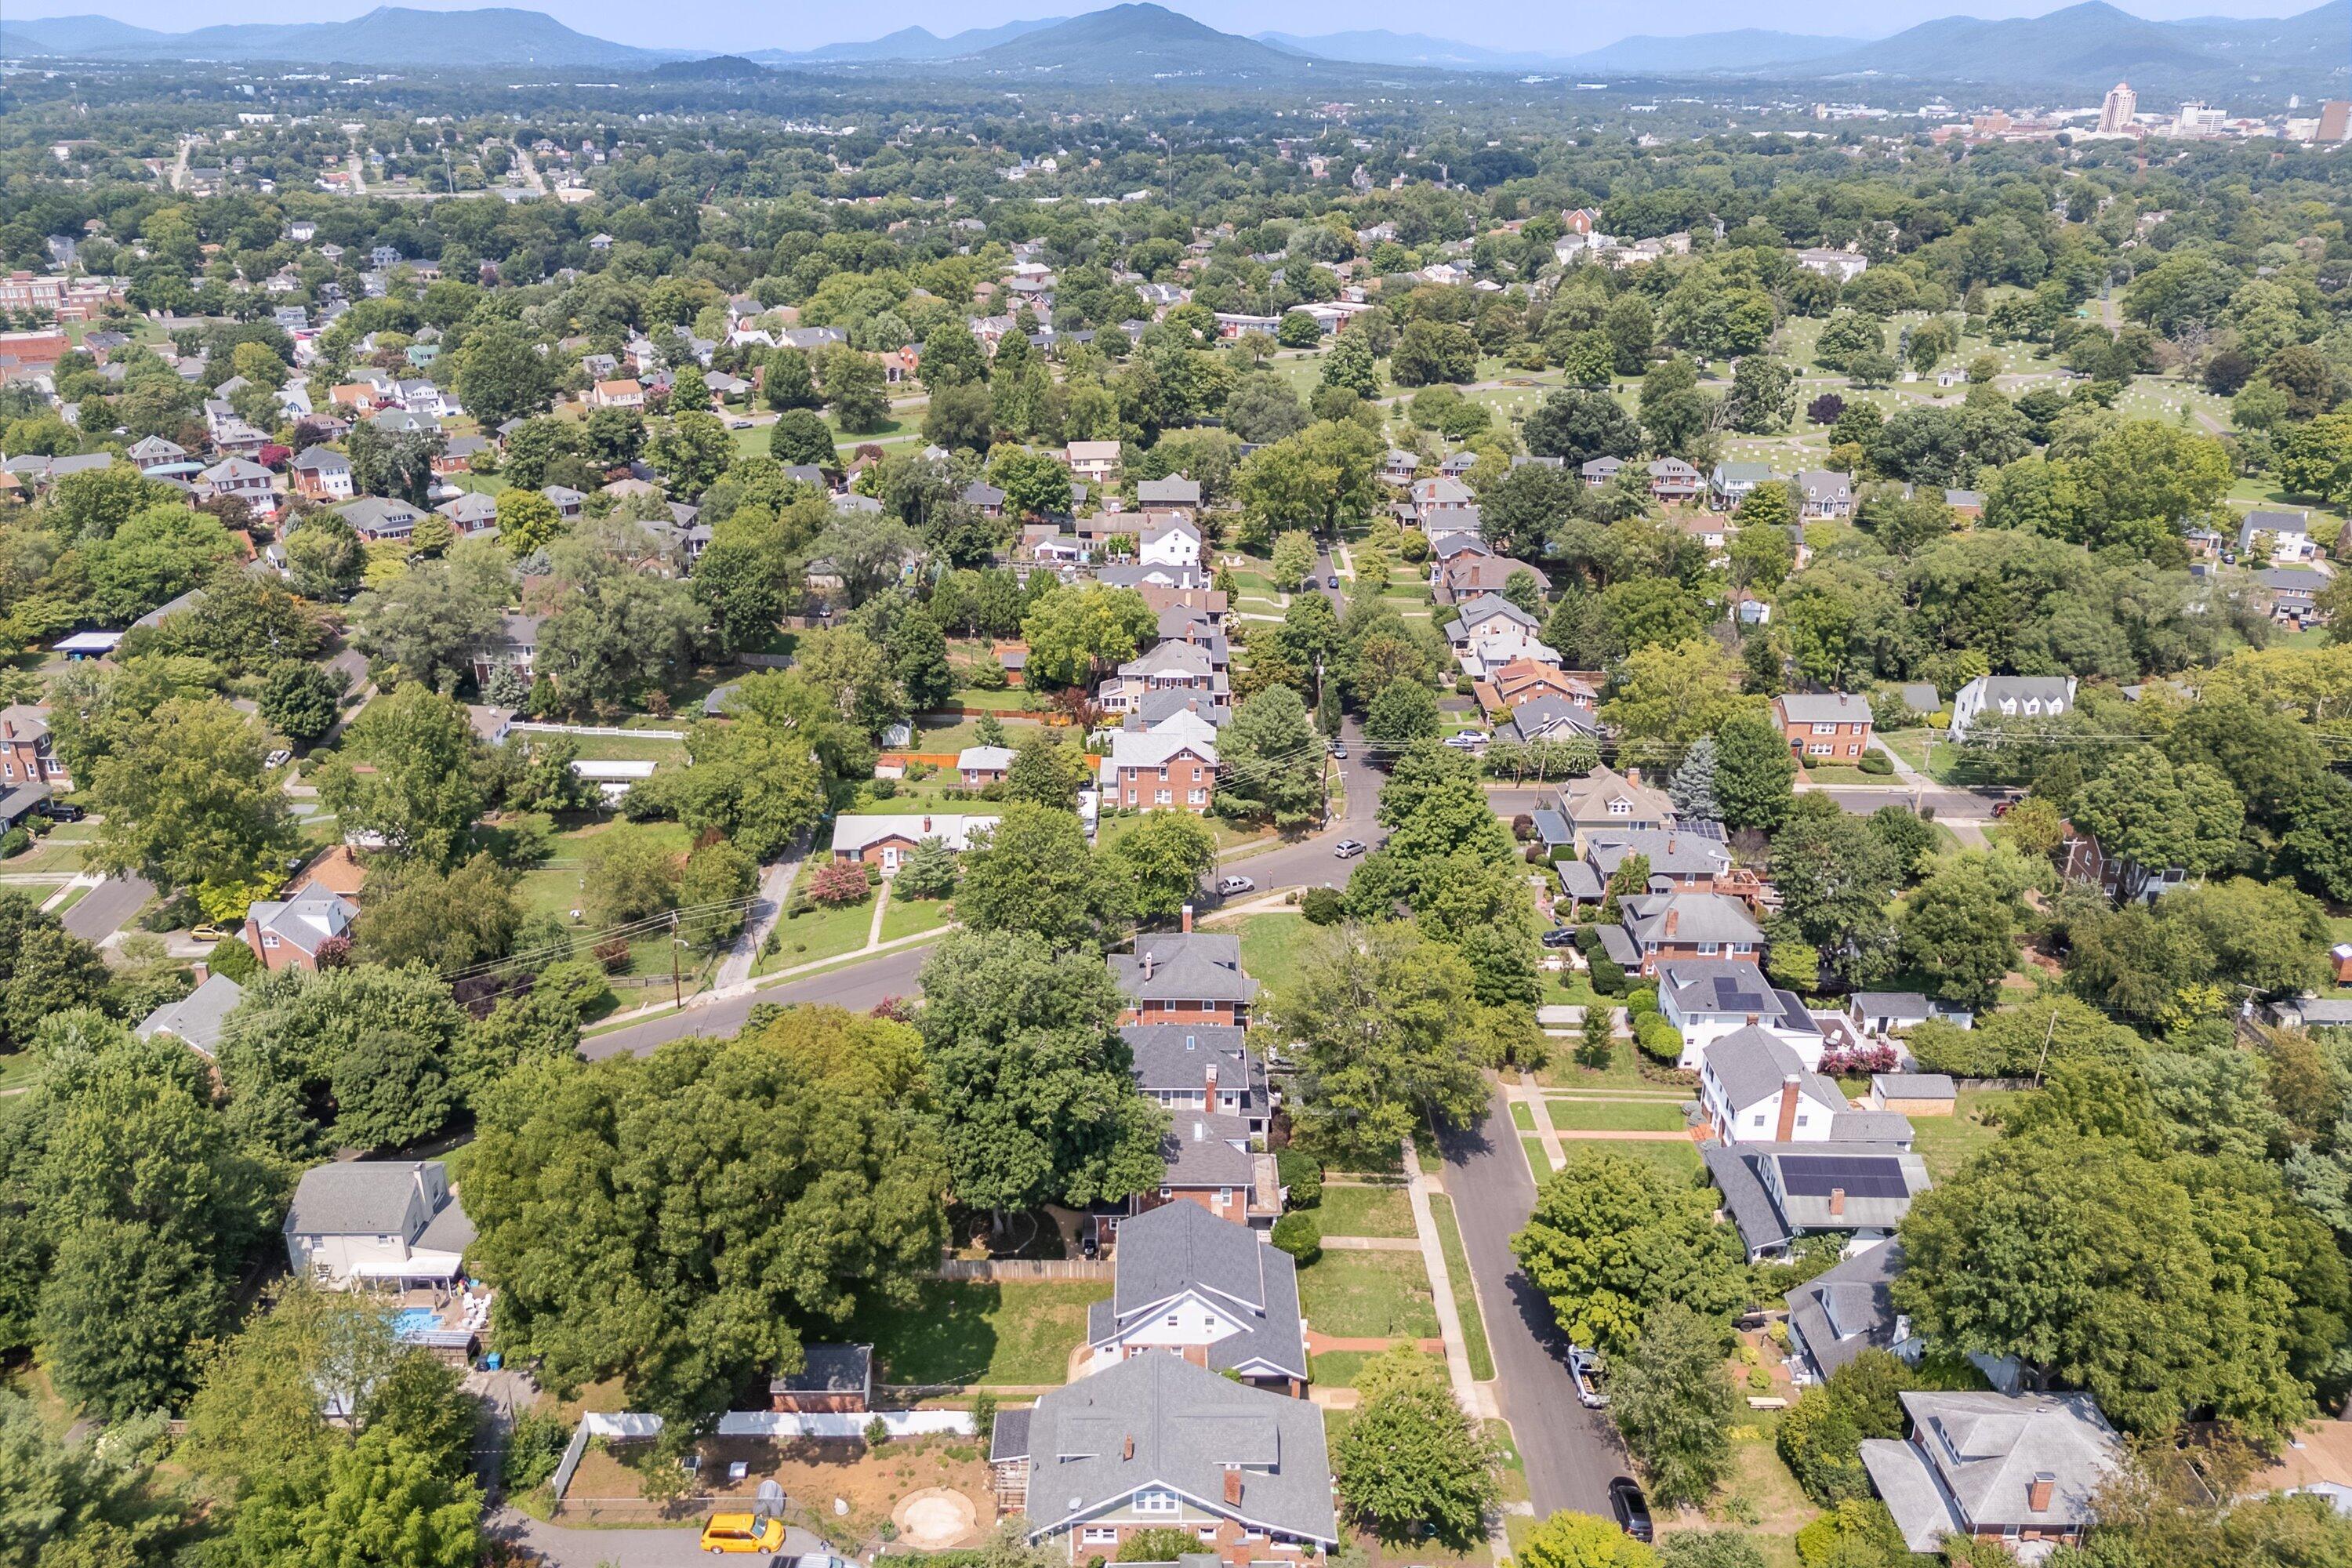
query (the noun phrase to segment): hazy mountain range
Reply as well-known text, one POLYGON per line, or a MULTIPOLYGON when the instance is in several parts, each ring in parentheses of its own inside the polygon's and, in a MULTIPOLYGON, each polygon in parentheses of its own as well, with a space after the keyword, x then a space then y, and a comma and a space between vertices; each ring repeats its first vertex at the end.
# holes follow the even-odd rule
MULTIPOLYGON (((2093 96, 2125 79, 2150 96, 2217 94, 2260 84, 2271 91, 2345 97, 2352 69, 2352 0, 2336 0, 2285 19, 2151 22, 2095 0, 2037 17, 1997 20, 1943 17, 1874 41, 1749 29, 1675 37, 1638 36, 1574 56, 1504 50, 1426 35, 1363 30, 1309 36, 1268 32, 1251 38, 1220 31, 1156 4, 1125 4, 1073 17, 1035 18, 940 37, 920 27, 805 51, 745 50, 748 58, 781 69, 971 79, 1340 85, 1401 70, 1811 82, 1973 84, 2018 96, 2093 96)), ((540 13, 517 9, 428 12, 385 6, 347 22, 214 26, 177 35, 135 27, 97 16, 0 22, 0 55, 120 60, 292 61, 404 69, 463 60, 489 70, 535 67, 642 70, 705 52, 634 47, 583 35, 540 13)))

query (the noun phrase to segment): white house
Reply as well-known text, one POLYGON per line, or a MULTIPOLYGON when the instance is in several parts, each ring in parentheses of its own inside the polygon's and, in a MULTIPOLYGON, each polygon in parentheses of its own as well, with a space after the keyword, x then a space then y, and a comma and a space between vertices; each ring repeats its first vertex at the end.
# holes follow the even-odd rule
POLYGON ((341 1289, 366 1284, 403 1286, 410 1282, 446 1283, 460 1276, 464 1253, 477 1235, 439 1161, 419 1162, 342 1162, 312 1168, 301 1177, 282 1229, 291 1269, 321 1287, 341 1289))
POLYGON ((1833 1121, 1848 1109, 1835 1084, 1805 1064, 1793 1049, 1762 1027, 1744 1027, 1715 1039, 1701 1052, 1700 1102, 1719 1138, 1727 1142, 1828 1142, 1833 1121))
POLYGON ((1496 595, 1485 595, 1456 607, 1456 616, 1444 630, 1459 665, 1475 679, 1485 677, 1489 671, 1523 658, 1557 668, 1560 655, 1540 640, 1540 627, 1537 620, 1517 605, 1496 595))
POLYGON ((1685 1047, 1677 1065, 1684 1070, 1699 1070, 1707 1048, 1727 1037, 1748 1028, 1760 1029, 1786 1046, 1808 1072, 1817 1068, 1826 1043, 1822 1028, 1795 994, 1772 985, 1759 964, 1740 959, 1671 959, 1656 966, 1660 1015, 1682 1035, 1685 1047))
POLYGON ((1979 717, 1989 715, 1996 719, 2059 717, 2072 708, 2077 686, 2075 677, 1979 676, 1962 687, 1953 700, 1948 738, 1955 742, 1963 740, 1979 717))
POLYGON ((1305 1388, 1307 1374, 1295 1261, 1255 1229, 1217 1216, 1195 1202, 1169 1202, 1121 1221, 1117 1230, 1115 1294, 1089 1311, 1090 1373, 1146 1354, 1171 1354, 1240 1379, 1297 1394, 1305 1388))
POLYGON ((1182 513, 1151 515, 1141 531, 1137 559, 1146 564, 1197 568, 1202 559, 1202 538, 1195 525, 1182 513))

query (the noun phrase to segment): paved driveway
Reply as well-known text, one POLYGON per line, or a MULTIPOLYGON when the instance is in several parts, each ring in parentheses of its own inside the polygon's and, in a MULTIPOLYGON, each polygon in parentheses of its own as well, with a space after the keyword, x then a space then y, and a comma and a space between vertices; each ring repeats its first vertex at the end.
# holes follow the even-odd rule
POLYGON ((1608 1516, 1607 1482, 1628 1469, 1626 1461, 1605 1418, 1580 1405, 1562 1357, 1565 1344, 1549 1304, 1525 1278, 1508 1247, 1511 1235, 1523 1226, 1534 1205, 1535 1185, 1507 1106, 1497 1088, 1482 1123, 1439 1140, 1446 1158, 1442 1177, 1455 1207, 1499 1374, 1493 1385, 1502 1415, 1509 1421, 1523 1457, 1534 1510, 1538 1517, 1564 1509, 1608 1516))
POLYGON ((99 944, 113 934, 156 893, 153 885, 137 875, 110 877, 89 891, 63 916, 62 923, 69 933, 99 944))

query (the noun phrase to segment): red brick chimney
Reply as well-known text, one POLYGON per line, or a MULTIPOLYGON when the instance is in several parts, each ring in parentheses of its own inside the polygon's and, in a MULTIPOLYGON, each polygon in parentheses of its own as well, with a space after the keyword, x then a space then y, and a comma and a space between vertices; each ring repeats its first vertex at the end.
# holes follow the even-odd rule
POLYGON ((1674 937, 1677 932, 1679 921, 1679 910, 1670 908, 1666 912, 1661 934, 1668 939, 1674 937))
POLYGON ((1223 1473, 1223 1500, 1228 1506, 1239 1506, 1243 1497, 1243 1479, 1241 1471, 1237 1468, 1227 1468, 1223 1473))
POLYGON ((930 835, 932 825, 932 818, 927 814, 923 818, 921 827, 922 833, 926 836, 930 835))
POLYGON ((1205 1071, 1204 1108, 1213 1111, 1216 1107, 1216 1095, 1218 1080, 1218 1068, 1213 1060, 1207 1064, 1205 1071))
POLYGON ((1134 1457, 1134 1440, 1130 1433, 1124 1437, 1122 1451, 1123 1459, 1131 1460, 1134 1457))
POLYGON ((1784 1142, 1791 1140, 1798 1106, 1801 1096, 1799 1077, 1792 1074, 1785 1078, 1782 1087, 1776 1140, 1784 1142))
POLYGON ((2035 1474, 2029 1486, 2028 1500, 2029 1510, 2037 1513, 2045 1512, 2051 1508, 2054 1490, 2054 1474, 2045 1471, 2035 1474))
POLYGON ((1140 954, 1142 978, 1148 982, 1152 978, 1155 966, 1155 956, 1150 950, 1146 950, 1140 954))
POLYGON ((1629 784, 1638 786, 1641 782, 1641 771, 1638 767, 1627 768, 1624 775, 1629 784))
POLYGON ((1181 907, 1181 931, 1186 934, 1190 934, 1193 931, 1194 907, 1188 903, 1181 907))
POLYGON ((210 976, 209 965, 205 961, 197 961, 189 965, 190 972, 197 985, 201 986, 210 976))
POLYGON ((1843 1218, 1845 1211, 1845 1193, 1843 1188, 1832 1188, 1829 1195, 1829 1215, 1833 1218, 1843 1218))

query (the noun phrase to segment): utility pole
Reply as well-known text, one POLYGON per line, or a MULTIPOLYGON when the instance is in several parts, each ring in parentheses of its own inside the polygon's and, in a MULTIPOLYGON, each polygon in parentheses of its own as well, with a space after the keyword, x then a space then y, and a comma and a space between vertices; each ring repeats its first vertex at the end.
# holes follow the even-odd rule
POLYGON ((670 917, 671 951, 673 975, 674 1006, 682 1006, 682 984, 678 953, 680 940, 677 933, 679 922, 677 911, 673 910, 670 917))

